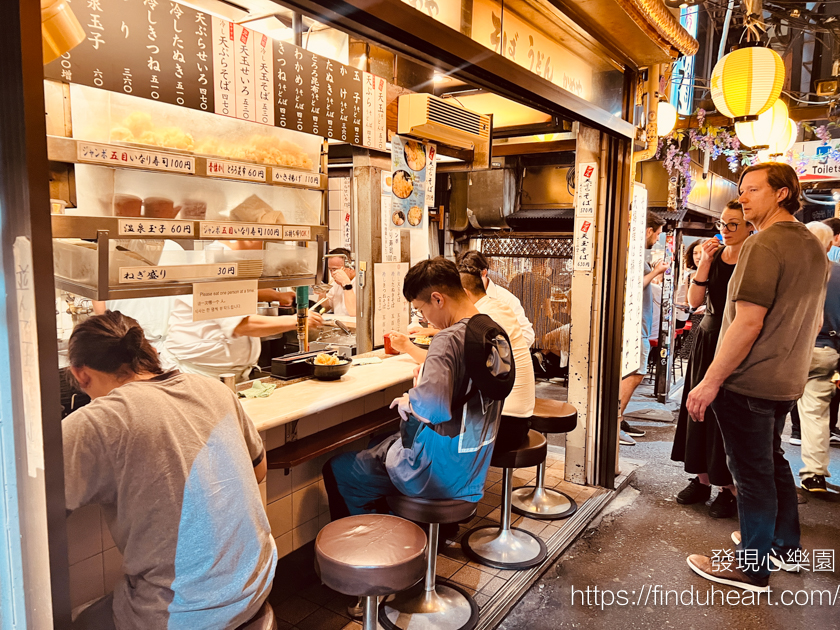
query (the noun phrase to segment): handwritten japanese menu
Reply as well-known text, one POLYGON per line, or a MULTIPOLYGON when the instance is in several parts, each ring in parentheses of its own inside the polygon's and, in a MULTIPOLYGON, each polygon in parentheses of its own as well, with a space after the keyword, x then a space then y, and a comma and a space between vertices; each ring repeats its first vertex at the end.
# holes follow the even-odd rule
POLYGON ((399 228, 421 229, 426 211, 427 172, 429 145, 394 134, 391 141, 392 167, 390 184, 392 193, 391 212, 391 224, 399 228))
POLYGON ((76 83, 283 128, 385 150, 386 80, 370 75, 370 103, 365 103, 365 73, 247 28, 170 0, 68 0, 88 36, 82 43, 44 68, 45 78, 76 83))
POLYGON ((641 332, 642 320, 645 237, 647 206, 647 189, 639 183, 634 183, 628 244, 623 331, 622 366, 622 378, 640 368, 641 356, 641 332))
POLYGON ((594 265, 595 217, 595 210, 597 199, 597 186, 598 180, 597 163, 581 163, 578 168, 575 196, 574 266, 574 271, 591 271, 594 265))
POLYGON ((374 329, 373 342, 374 346, 380 346, 384 344, 384 334, 393 331, 406 333, 409 319, 408 306, 402 294, 403 280, 408 271, 409 263, 375 263, 374 268, 374 329))

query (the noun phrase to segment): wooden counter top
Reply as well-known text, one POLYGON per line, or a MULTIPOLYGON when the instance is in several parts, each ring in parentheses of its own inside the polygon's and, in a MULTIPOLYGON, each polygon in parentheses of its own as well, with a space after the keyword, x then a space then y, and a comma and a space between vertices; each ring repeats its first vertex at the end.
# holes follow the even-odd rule
POLYGON ((338 381, 321 381, 312 379, 280 385, 268 398, 241 399, 241 404, 254 423, 258 431, 264 431, 337 406, 412 379, 414 370, 418 366, 408 355, 390 356, 385 355, 381 363, 366 365, 355 365, 338 381))

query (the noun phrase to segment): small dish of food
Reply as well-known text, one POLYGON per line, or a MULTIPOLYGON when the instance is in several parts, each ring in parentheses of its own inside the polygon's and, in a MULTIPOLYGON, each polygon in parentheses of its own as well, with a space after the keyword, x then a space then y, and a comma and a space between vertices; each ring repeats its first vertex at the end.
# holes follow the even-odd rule
POLYGON ((428 348, 433 338, 429 336, 416 336, 411 339, 414 344, 419 347, 424 348, 428 348))
POLYGON ((419 225, 422 221, 423 216, 423 212, 421 208, 417 206, 412 206, 409 210, 407 220, 410 225, 415 226, 419 225))
POLYGON ((338 356, 321 353, 314 358, 306 359, 313 367, 313 375, 316 379, 324 381, 330 381, 339 380, 350 368, 351 362, 338 356))
POLYGON ((392 186, 392 190, 395 196, 401 199, 407 199, 412 193, 414 188, 411 175, 407 171, 399 170, 393 174, 392 186))
POLYGON ((426 160, 425 147, 421 143, 410 140, 405 142, 404 149, 404 154, 406 162, 409 168, 414 171, 421 171, 426 165, 426 160))
POLYGON ((401 211, 397 211, 392 213, 392 222, 397 226, 402 226, 405 222, 405 214, 401 211))

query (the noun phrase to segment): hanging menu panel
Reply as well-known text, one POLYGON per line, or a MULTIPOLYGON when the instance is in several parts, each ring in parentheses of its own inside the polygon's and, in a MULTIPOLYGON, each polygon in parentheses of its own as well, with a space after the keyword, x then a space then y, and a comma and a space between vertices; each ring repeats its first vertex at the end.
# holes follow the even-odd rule
POLYGON ((44 78, 76 83, 206 111, 212 109, 213 91, 210 47, 209 15, 169 0, 147 0, 143 2, 126 2, 122 0, 89 0, 73 3, 73 8, 88 36, 83 42, 61 57, 44 67, 44 78))

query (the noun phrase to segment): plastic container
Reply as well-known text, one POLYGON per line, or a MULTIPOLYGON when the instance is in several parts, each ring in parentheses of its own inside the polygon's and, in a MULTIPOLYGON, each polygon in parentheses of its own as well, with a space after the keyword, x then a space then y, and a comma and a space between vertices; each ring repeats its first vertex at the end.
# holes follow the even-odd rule
POLYGON ((400 353, 399 351, 393 348, 391 344, 390 333, 384 333, 384 349, 386 354, 391 355, 399 355, 400 353))

